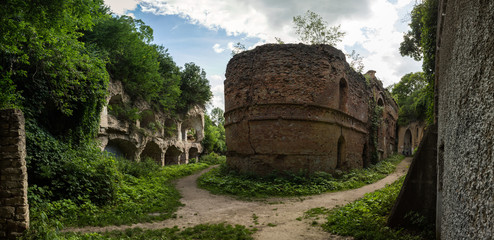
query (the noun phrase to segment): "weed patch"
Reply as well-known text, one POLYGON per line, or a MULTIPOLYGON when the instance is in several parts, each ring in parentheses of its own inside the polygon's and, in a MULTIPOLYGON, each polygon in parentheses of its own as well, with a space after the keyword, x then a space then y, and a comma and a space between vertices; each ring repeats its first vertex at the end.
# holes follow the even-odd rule
POLYGON ((323 229, 332 233, 344 236, 352 236, 356 239, 385 239, 408 240, 416 240, 423 239, 422 236, 413 235, 400 230, 393 229, 386 226, 387 217, 399 193, 405 177, 402 178, 380 190, 367 194, 362 198, 354 202, 348 204, 342 207, 330 210, 327 222, 322 225, 323 229))
POLYGON ((224 194, 237 196, 241 198, 265 198, 271 196, 299 196, 319 194, 326 192, 338 191, 358 188, 368 184, 373 183, 383 178, 394 171, 397 165, 404 157, 400 155, 395 155, 368 168, 364 169, 356 169, 338 176, 334 176, 328 173, 320 172, 307 176, 300 174, 271 175, 266 177, 257 177, 252 175, 242 174, 230 169, 224 164, 202 175, 198 180, 198 186, 208 190, 216 194, 224 194))
POLYGON ((90 233, 86 234, 74 233, 67 233, 51 235, 49 239, 70 240, 124 240, 128 239, 139 240, 155 239, 168 240, 188 240, 192 239, 213 240, 252 240, 252 235, 255 231, 255 230, 247 228, 241 225, 235 225, 235 226, 223 223, 218 224, 202 224, 181 230, 177 227, 154 230, 144 230, 140 228, 133 228, 122 231, 115 231, 103 233, 90 233))

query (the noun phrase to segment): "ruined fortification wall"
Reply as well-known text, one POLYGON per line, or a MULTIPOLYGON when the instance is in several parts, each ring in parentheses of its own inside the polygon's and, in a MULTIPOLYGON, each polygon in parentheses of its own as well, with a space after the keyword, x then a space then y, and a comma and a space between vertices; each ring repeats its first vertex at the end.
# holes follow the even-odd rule
POLYGON ((282 44, 267 44, 234 56, 227 66, 225 85, 225 121, 226 139, 228 148, 227 161, 230 166, 245 172, 255 172, 259 174, 268 174, 274 170, 295 172, 304 171, 310 172, 321 171, 331 172, 337 169, 343 170, 362 167, 368 141, 369 103, 373 93, 362 75, 355 73, 346 62, 342 52, 330 46, 324 45, 282 44))
POLYGON ((424 134, 425 122, 421 122, 417 121, 418 122, 412 122, 405 126, 398 126, 398 153, 400 153, 408 156, 412 154, 414 150, 418 147, 422 139, 424 134))
POLYGON ((494 1, 470 0, 442 0, 440 6, 440 30, 442 34, 439 39, 438 72, 437 88, 439 96, 438 105, 438 215, 441 239, 492 239, 494 235, 494 37, 494 1))
POLYGON ((24 123, 24 117, 21 111, 17 109, 8 109, 6 110, 0 110, 0 239, 14 239, 29 227, 29 208, 27 200, 27 172, 25 159, 26 153, 26 149, 24 123))
POLYGON ((204 137, 204 109, 200 107, 196 106, 192 108, 185 114, 172 117, 162 112, 156 111, 146 101, 131 101, 130 97, 126 94, 121 82, 117 81, 111 81, 109 87, 108 106, 105 106, 100 116, 100 129, 98 138, 102 144, 102 149, 109 151, 132 160, 140 161, 140 160, 148 157, 161 165, 186 164, 192 158, 196 158, 203 150, 201 142, 204 137), (108 108, 118 106, 122 107, 126 105, 137 109, 141 116, 141 120, 131 121, 114 116, 108 108))

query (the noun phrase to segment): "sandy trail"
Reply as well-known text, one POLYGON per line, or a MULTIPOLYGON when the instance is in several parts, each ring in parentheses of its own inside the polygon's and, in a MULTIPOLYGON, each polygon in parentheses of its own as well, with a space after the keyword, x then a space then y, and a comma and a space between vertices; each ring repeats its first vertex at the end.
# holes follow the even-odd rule
MULTIPOLYGON (((66 231, 89 232, 100 232, 139 227, 145 229, 157 229, 177 226, 181 228, 194 226, 203 223, 217 223, 226 222, 232 224, 238 224, 255 227, 259 229, 253 237, 260 240, 313 239, 347 239, 338 236, 334 236, 324 231, 319 227, 310 227, 311 220, 298 221, 297 218, 302 217, 304 212, 312 208, 323 207, 330 209, 356 200, 365 194, 381 188, 393 182, 406 173, 411 162, 411 158, 407 158, 397 165, 396 171, 378 182, 356 189, 338 192, 329 193, 301 198, 271 198, 266 201, 243 201, 226 196, 214 195, 205 190, 197 188, 196 181, 199 176, 210 169, 204 170, 196 174, 178 180, 176 186, 183 196, 181 202, 186 205, 177 211, 177 218, 151 223, 141 223, 130 225, 98 227, 89 227, 74 229, 66 229, 66 231), (254 213, 257 218, 257 225, 253 219, 254 213)), ((320 224, 324 220, 319 220, 320 224)))

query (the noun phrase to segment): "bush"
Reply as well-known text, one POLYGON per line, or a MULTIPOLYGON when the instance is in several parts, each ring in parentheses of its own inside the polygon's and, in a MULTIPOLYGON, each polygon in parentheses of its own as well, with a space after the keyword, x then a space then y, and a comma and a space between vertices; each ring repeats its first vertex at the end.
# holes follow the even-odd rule
POLYGON ((98 205, 103 205, 114 200, 117 186, 120 180, 118 175, 116 166, 113 157, 101 152, 96 143, 89 143, 75 147, 56 139, 46 131, 30 121, 26 122, 26 143, 27 155, 26 159, 30 186, 35 185, 43 190, 44 196, 51 200, 69 199, 80 204, 80 199, 88 199, 92 202, 98 205))
POLYGON ((419 236, 411 235, 399 230, 392 229, 386 226, 387 218, 399 193, 405 177, 404 176, 389 186, 375 192, 366 194, 363 198, 339 208, 331 210, 326 223, 322 225, 323 229, 332 233, 344 236, 352 236, 356 239, 408 239, 423 239, 419 236))
POLYGON ((213 152, 207 155, 201 156, 199 162, 204 163, 211 165, 222 164, 226 162, 226 156, 223 156, 213 152))
POLYGON ((199 177, 198 182, 198 186, 206 189, 214 193, 234 195, 245 198, 257 197, 282 196, 295 196, 312 195, 332 191, 338 191, 357 188, 377 181, 383 178, 388 174, 394 171, 396 166, 404 157, 400 155, 396 155, 366 169, 356 169, 338 176, 334 176, 328 173, 320 172, 307 176, 303 173, 297 174, 289 173, 281 174, 275 173, 265 177, 260 177, 250 174, 242 174, 229 168, 226 164, 222 164, 219 168, 215 168, 199 177))

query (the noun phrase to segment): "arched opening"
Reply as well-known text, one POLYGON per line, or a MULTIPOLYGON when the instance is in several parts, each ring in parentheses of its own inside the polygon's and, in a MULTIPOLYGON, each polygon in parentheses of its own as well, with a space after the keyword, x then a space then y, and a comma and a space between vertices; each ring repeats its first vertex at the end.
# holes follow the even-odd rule
POLYGON ((165 165, 175 165, 179 163, 180 157, 182 153, 179 149, 174 146, 170 146, 166 151, 165 156, 165 165))
POLYGON ((346 155, 346 146, 345 140, 343 136, 340 136, 339 140, 338 138, 337 151, 337 162, 336 169, 341 169, 345 161, 346 155))
POLYGON ((412 153, 412 135, 410 129, 408 129, 405 131, 404 138, 404 143, 403 154, 406 156, 410 156, 412 153))
POLYGON ((192 146, 189 150, 189 163, 194 162, 198 162, 198 157, 199 153, 197 148, 193 147, 192 146))
POLYGON ((348 93, 348 88, 346 80, 343 78, 341 78, 339 84, 339 108, 341 111, 345 111, 348 109, 346 109, 348 93))
POLYGON ((384 105, 383 99, 381 98, 379 98, 377 103, 379 107, 380 106, 383 107, 384 105))
POLYGON ((108 144, 105 147, 104 151, 112 153, 117 157, 122 157, 130 160, 134 160, 136 151, 136 146, 129 141, 124 139, 111 139, 113 140, 109 140, 108 144))
POLYGON ((162 160, 162 151, 158 144, 152 141, 150 142, 148 142, 145 148, 142 152, 140 156, 141 161, 146 160, 144 159, 149 158, 156 162, 157 164, 162 165, 163 165, 162 160))
POLYGON ((123 99, 121 94, 117 94, 117 95, 112 96, 108 103, 108 108, 107 106, 108 112, 109 114, 121 120, 126 120, 125 115, 125 106, 123 102, 123 99))
POLYGON ((363 149, 362 155, 363 167, 366 168, 370 166, 370 160, 368 156, 368 149, 367 144, 364 144, 363 149))
POLYGON ((140 127, 143 128, 147 128, 151 130, 156 130, 155 128, 157 127, 155 121, 156 121, 154 112, 153 111, 148 109, 141 112, 141 116, 140 127))

